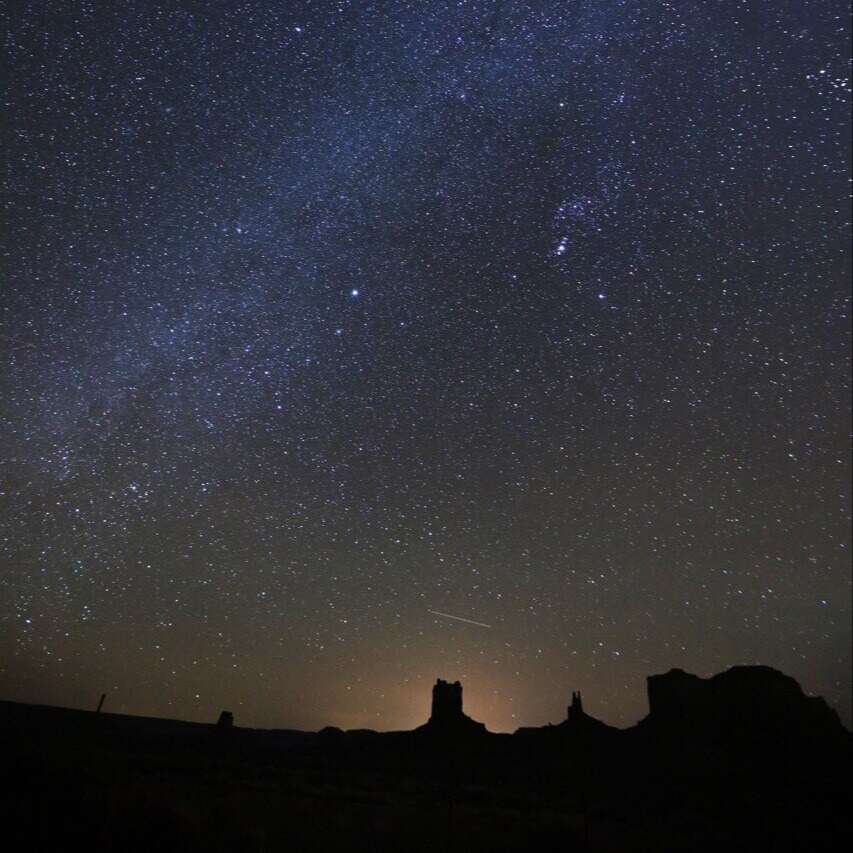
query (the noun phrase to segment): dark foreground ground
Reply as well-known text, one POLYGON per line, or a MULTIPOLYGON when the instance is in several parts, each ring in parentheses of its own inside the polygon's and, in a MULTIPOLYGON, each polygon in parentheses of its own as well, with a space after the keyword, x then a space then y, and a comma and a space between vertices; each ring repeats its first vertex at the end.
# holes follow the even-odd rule
POLYGON ((614 851, 847 850, 851 841, 849 735, 824 739, 788 737, 707 739, 690 733, 613 732, 572 735, 543 729, 529 736, 488 735, 468 738, 407 734, 266 732, 91 713, 0 702, 0 765, 7 792, 2 798, 0 848, 12 851, 374 851, 614 851))

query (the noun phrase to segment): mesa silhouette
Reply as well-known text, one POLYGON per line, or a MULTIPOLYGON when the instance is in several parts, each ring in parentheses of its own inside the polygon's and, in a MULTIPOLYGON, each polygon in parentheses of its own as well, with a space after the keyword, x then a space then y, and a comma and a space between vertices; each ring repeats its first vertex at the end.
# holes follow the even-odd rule
POLYGON ((580 692, 573 692, 562 723, 494 734, 464 713, 462 684, 438 679, 433 688, 429 720, 412 731, 388 732, 326 728, 317 733, 242 728, 227 709, 210 725, 0 702, 0 745, 6 758, 4 771, 16 794, 3 837, 23 849, 60 849, 79 842, 91 850, 470 850, 751 850, 838 849, 852 839, 849 813, 851 736, 824 699, 805 695, 796 680, 766 666, 738 666, 707 679, 676 669, 647 678, 649 714, 634 727, 616 730, 586 713, 580 692))

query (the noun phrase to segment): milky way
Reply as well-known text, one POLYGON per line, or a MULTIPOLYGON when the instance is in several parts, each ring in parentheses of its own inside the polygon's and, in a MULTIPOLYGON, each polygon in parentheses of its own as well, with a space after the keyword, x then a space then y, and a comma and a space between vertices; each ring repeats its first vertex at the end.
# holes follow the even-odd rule
POLYGON ((570 691, 582 688, 589 713, 623 726, 645 714, 644 675, 678 666, 705 675, 742 663, 772 664, 831 701, 850 724, 850 205, 850 48, 846 2, 603 1, 80 3, 23 2, 1 13, 5 32, 0 416, 0 697, 90 707, 105 690, 108 710, 212 721, 227 707, 241 725, 400 728, 424 721, 435 677, 463 680, 467 711, 497 731, 562 719, 570 691), (493 631, 432 617, 430 608, 488 623, 493 631))

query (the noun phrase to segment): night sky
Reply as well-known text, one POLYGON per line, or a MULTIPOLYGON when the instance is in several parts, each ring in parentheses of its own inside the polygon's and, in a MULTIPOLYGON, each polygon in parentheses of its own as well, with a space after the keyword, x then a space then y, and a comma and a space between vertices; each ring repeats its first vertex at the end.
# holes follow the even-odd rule
POLYGON ((645 676, 677 666, 704 676, 743 663, 774 665, 851 717, 850 428, 850 49, 847 0, 584 0, 352 2, 18 2, 3 7, 0 325, 0 698, 91 708, 106 691, 105 710, 212 722, 228 708, 240 726, 409 728, 426 720, 435 677, 463 681, 466 711, 497 732, 562 720, 572 690, 583 690, 586 710, 614 725, 630 725, 646 713, 645 676))

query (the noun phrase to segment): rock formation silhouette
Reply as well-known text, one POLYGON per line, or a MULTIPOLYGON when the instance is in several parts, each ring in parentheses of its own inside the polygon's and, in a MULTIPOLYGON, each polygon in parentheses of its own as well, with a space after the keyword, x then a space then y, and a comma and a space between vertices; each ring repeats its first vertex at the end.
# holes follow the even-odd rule
POLYGON ((587 737, 606 734, 617 730, 586 713, 583 707, 581 692, 572 692, 572 702, 568 709, 566 721, 560 726, 572 735, 587 737))
POLYGON ((588 738, 613 732, 618 730, 587 714, 583 707, 581 691, 572 691, 571 705, 567 706, 567 719, 556 725, 550 724, 540 728, 529 727, 519 728, 515 734, 525 737, 541 735, 580 738, 588 738))
POLYGON ((4 827, 4 849, 181 850, 298 849, 313 853, 369 849, 373 851, 490 849, 542 853, 571 850, 739 851, 846 850, 853 836, 850 803, 852 737, 825 701, 807 696, 794 679, 768 667, 740 666, 706 679, 678 670, 648 678, 649 714, 638 725, 619 731, 588 715, 580 691, 572 692, 565 721, 553 725, 494 735, 464 713, 462 684, 439 679, 433 687, 430 720, 412 732, 325 729, 318 733, 238 728, 226 711, 215 725, 0 702, 0 777, 17 796, 4 827))
POLYGON ((570 724, 574 718, 576 720, 585 715, 582 704, 582 697, 580 691, 574 692, 573 690, 571 703, 567 710, 567 720, 570 724))
POLYGON ((452 684, 438 678, 432 690, 432 706, 430 719, 436 721, 456 719, 464 715, 462 708, 462 689, 461 684, 458 680, 452 684))
POLYGON ((729 732, 738 732, 752 736, 784 733, 797 736, 823 733, 832 734, 843 730, 837 712, 829 707, 823 698, 807 696, 795 679, 767 666, 737 666, 706 679, 675 668, 665 674, 649 676, 647 682, 649 714, 638 726, 641 730, 696 731, 706 737, 729 732))
POLYGON ((455 737, 486 734, 487 730, 484 724, 475 721, 463 712, 462 693, 462 687, 459 681, 451 683, 439 678, 433 687, 431 714, 428 722, 414 731, 421 733, 436 734, 455 737))

